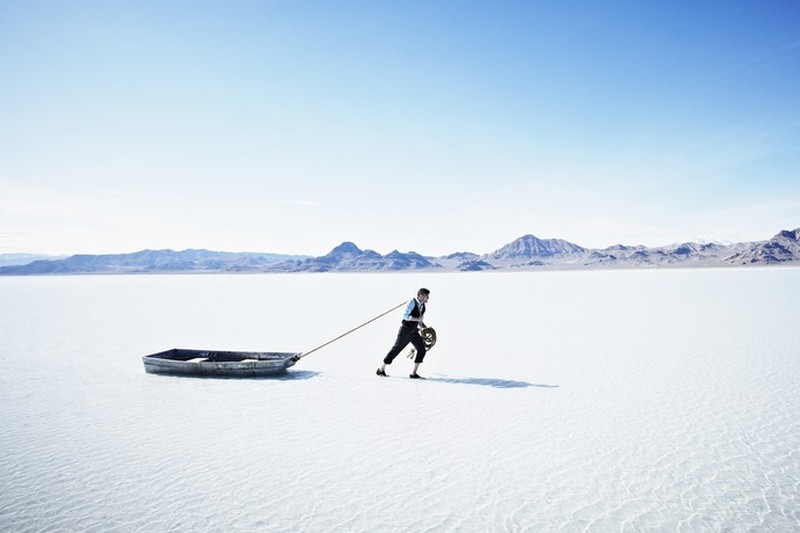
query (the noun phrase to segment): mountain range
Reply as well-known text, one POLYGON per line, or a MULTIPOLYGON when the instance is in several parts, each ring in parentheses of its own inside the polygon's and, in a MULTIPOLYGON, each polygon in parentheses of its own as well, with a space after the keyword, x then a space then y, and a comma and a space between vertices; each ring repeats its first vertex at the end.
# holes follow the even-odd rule
POLYGON ((450 271, 630 268, 659 267, 707 267, 800 264, 800 228, 780 232, 769 240, 730 244, 690 242, 659 247, 617 245, 602 249, 586 248, 562 239, 540 239, 530 234, 521 237, 490 253, 481 255, 469 252, 460 252, 438 257, 423 256, 415 252, 400 252, 396 250, 384 256, 372 250, 363 250, 351 242, 343 242, 326 255, 317 257, 266 253, 237 253, 190 249, 181 251, 165 250, 145 250, 129 254, 75 255, 60 259, 42 259, 23 264, 0 266, 0 275, 71 274, 197 273, 280 272, 333 272, 433 270, 450 271))

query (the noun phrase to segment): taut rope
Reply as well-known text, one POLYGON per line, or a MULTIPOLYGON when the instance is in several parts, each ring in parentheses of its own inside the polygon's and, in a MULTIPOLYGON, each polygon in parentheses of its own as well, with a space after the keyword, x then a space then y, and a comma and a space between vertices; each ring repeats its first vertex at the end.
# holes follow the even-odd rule
POLYGON ((300 355, 295 357, 296 361, 338 340, 351 333, 386 315, 407 304, 405 301, 400 304, 385 312, 350 330, 327 342, 311 350, 300 355))

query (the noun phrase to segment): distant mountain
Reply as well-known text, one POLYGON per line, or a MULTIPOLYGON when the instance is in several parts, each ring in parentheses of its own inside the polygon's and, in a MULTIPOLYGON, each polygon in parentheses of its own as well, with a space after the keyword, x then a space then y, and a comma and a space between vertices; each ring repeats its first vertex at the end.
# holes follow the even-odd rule
POLYGON ((800 229, 782 231, 767 241, 730 244, 688 242, 658 247, 616 245, 602 249, 589 249, 561 239, 540 239, 532 235, 526 235, 490 253, 481 256, 470 252, 461 252, 438 257, 426 257, 414 252, 393 251, 386 255, 370 250, 363 250, 351 242, 343 242, 326 255, 317 257, 258 253, 237 253, 202 250, 145 250, 128 254, 96 255, 76 255, 62 259, 35 260, 26 264, 0 266, 0 275, 69 274, 189 272, 331 272, 433 270, 448 271, 475 271, 505 269, 563 269, 642 268, 650 267, 763 265, 800 263, 800 229))
POLYGON ((511 266, 515 267, 526 266, 543 266, 545 259, 563 260, 582 256, 587 252, 585 248, 561 239, 541 239, 529 234, 517 239, 495 251, 482 257, 483 261, 496 266, 511 266))
POLYGON ((477 260, 481 257, 477 254, 469 252, 458 252, 441 257, 440 259, 445 260, 450 260, 460 262, 469 261, 473 261, 477 260))
POLYGON ((528 234, 481 258, 493 268, 569 269, 578 268, 638 268, 651 267, 757 265, 800 262, 800 228, 792 231, 782 231, 769 241, 730 244, 689 242, 651 248, 640 246, 615 245, 604 249, 588 249, 561 239, 540 239, 528 234))
POLYGON ((785 230, 780 232, 768 241, 760 243, 754 243, 725 258, 725 261, 731 264, 738 265, 773 264, 790 262, 800 260, 800 228, 790 231, 785 230))
POLYGON ((41 254, 19 253, 9 253, 7 254, 0 254, 0 267, 4 266, 21 265, 27 264, 37 260, 56 260, 65 258, 67 255, 49 255, 41 254))
POLYGON ((515 240, 492 253, 488 257, 495 260, 500 260, 526 258, 559 256, 584 253, 587 249, 564 240, 556 239, 541 239, 529 234, 515 240))
POLYGON ((491 270, 495 270, 499 268, 485 261, 477 259, 479 260, 469 260, 461 262, 457 267, 459 271, 476 271, 491 270))
POLYGON ((277 264, 269 269, 271 271, 298 272, 361 271, 389 271, 432 268, 441 268, 441 266, 433 263, 421 255, 414 252, 402 253, 396 250, 384 256, 372 250, 362 250, 352 242, 344 242, 335 248, 325 256, 305 259, 301 261, 288 261, 277 264))
POLYGON ((719 263, 724 255, 731 253, 734 245, 727 246, 715 243, 681 243, 661 247, 649 248, 642 246, 630 247, 619 245, 600 250, 593 250, 587 262, 587 266, 596 265, 638 267, 661 266, 701 266, 719 263))
POLYGON ((28 275, 33 274, 93 274, 116 273, 192 272, 234 272, 259 270, 285 260, 302 258, 306 256, 292 256, 264 253, 237 253, 190 249, 182 251, 168 250, 147 250, 126 254, 94 255, 75 255, 59 260, 39 260, 23 265, 0 267, 0 274, 28 275))

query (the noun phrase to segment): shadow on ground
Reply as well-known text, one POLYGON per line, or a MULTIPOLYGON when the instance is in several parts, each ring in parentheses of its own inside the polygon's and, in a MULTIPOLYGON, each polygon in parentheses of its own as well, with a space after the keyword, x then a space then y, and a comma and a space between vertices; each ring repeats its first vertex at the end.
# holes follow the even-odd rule
POLYGON ((263 376, 227 376, 192 374, 188 375, 170 374, 148 374, 148 376, 155 376, 159 378, 166 378, 212 380, 229 381, 292 381, 297 380, 297 381, 310 379, 319 376, 321 372, 309 371, 290 371, 292 370, 283 373, 263 376))
POLYGON ((499 379, 462 377, 463 378, 445 377, 427 377, 426 381, 460 384, 486 386, 496 388, 526 388, 530 387, 547 388, 558 388, 559 385, 537 384, 521 381, 499 379))
MULTIPOLYGON (((313 378, 319 376, 321 372, 311 371, 302 371, 289 371, 283 374, 278 375, 272 377, 272 379, 283 380, 287 381, 296 380, 305 380, 313 378)), ((268 377, 264 377, 266 378, 261 379, 268 379, 268 377)))

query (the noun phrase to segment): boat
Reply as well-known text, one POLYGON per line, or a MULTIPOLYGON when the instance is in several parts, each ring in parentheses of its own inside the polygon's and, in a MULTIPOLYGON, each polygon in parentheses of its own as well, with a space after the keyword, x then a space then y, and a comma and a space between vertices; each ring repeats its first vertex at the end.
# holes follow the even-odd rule
POLYGON ((143 361, 146 373, 196 376, 219 377, 260 377, 281 374, 296 363, 302 354, 298 353, 278 352, 251 352, 184 349, 176 348, 144 356, 143 361))

